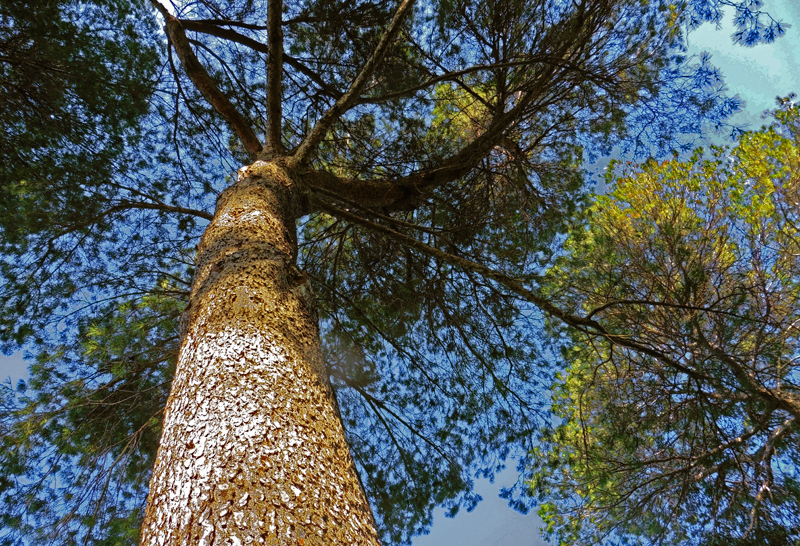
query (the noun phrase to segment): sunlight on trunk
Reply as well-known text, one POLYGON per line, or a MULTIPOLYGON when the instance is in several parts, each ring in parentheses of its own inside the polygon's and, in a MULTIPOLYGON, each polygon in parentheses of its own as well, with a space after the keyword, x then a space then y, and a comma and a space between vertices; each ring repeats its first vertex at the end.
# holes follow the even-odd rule
POLYGON ((217 212, 198 249, 198 268, 184 325, 185 333, 165 419, 163 435, 151 487, 142 539, 142 545, 186 544, 210 546, 220 544, 379 544, 370 509, 361 489, 321 360, 317 320, 309 284, 293 263, 296 255, 294 185, 284 170, 271 163, 258 162, 219 197, 217 212))

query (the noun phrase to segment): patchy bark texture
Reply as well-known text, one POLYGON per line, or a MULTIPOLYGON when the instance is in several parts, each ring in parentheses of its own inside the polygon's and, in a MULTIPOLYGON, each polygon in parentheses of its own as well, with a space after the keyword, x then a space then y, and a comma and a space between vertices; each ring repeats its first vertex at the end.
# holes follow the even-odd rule
POLYGON ((259 161, 240 171, 240 180, 220 195, 215 216, 200 242, 197 273, 185 318, 183 343, 169 400, 142 533, 141 545, 235 545, 262 544, 379 545, 370 509, 362 491, 322 365, 314 303, 307 282, 295 266, 296 248, 295 219, 299 209, 300 193, 285 169, 276 163, 259 161))

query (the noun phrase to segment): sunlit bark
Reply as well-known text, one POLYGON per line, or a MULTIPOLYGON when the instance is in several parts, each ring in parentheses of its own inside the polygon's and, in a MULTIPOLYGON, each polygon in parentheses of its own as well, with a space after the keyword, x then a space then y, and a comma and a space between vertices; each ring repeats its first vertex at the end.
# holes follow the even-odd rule
POLYGON ((198 246, 198 268, 185 318, 183 342, 166 414, 142 535, 142 545, 303 544, 379 544, 372 516, 357 476, 321 360, 318 326, 309 284, 295 265, 296 247, 295 220, 300 210, 299 192, 286 171, 276 163, 258 162, 241 172, 240 180, 221 194, 215 215, 198 246))

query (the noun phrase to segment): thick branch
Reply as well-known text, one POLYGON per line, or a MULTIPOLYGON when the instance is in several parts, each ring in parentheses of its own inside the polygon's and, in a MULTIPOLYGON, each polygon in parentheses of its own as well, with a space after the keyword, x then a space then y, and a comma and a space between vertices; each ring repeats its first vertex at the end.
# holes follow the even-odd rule
MULTIPOLYGON (((428 233, 434 235, 442 235, 446 230, 439 228, 430 228, 413 223, 407 222, 375 212, 373 212, 375 217, 386 221, 396 226, 405 227, 419 232, 428 233)), ((310 184, 312 190, 328 196, 341 203, 352 206, 357 209, 365 207, 365 205, 361 205, 357 202, 346 198, 339 194, 327 188, 310 184)), ((336 180, 343 184, 347 184, 347 181, 342 181, 337 178, 336 180)))
POLYGON ((545 39, 540 46, 542 51, 547 51, 548 42, 552 42, 553 51, 537 58, 543 69, 525 86, 519 99, 512 109, 507 112, 496 115, 485 132, 437 167, 413 174, 392 182, 406 188, 413 189, 413 193, 419 195, 437 186, 462 177, 478 165, 501 139, 507 131, 522 120, 548 107, 550 101, 545 100, 547 92, 553 93, 566 77, 579 66, 584 46, 590 41, 597 23, 603 18, 585 18, 581 14, 576 16, 576 35, 574 41, 562 41, 562 29, 555 31, 554 35, 545 39), (538 104, 531 106, 537 100, 538 104))
POLYGON ((776 392, 758 383, 753 373, 744 366, 735 358, 708 340, 699 328, 695 328, 699 342, 710 350, 714 356, 718 358, 727 365, 735 377, 746 391, 767 401, 774 403, 777 408, 781 409, 800 419, 800 399, 792 393, 776 392))
POLYGON ((510 111, 496 118, 484 133, 436 167, 394 180, 346 180, 321 171, 310 171, 298 173, 312 189, 321 189, 353 201, 366 210, 378 208, 386 210, 398 210, 416 206, 420 196, 438 186, 457 179, 471 171, 503 138, 504 134, 518 119, 533 99, 548 83, 552 83, 551 74, 542 74, 536 85, 526 93, 510 111))
POLYGON ((283 76, 282 72, 283 58, 283 34, 281 22, 282 16, 282 0, 269 0, 267 7, 268 41, 269 52, 267 58, 267 95, 266 99, 267 113, 267 130, 265 151, 271 154, 279 154, 283 152, 281 128, 282 122, 282 84, 283 76))
POLYGON ((322 115, 313 128, 300 145, 294 155, 294 163, 301 164, 307 162, 318 146, 322 139, 335 122, 354 104, 367 84, 377 66, 383 59, 389 47, 399 32, 402 23, 406 16, 410 12, 415 0, 402 0, 401 4, 372 55, 344 95, 338 99, 334 105, 322 115))
POLYGON ((165 30, 173 47, 187 74, 196 87, 217 112, 222 116, 238 136, 247 150, 252 154, 257 154, 261 152, 262 146, 252 129, 249 123, 220 90, 197 58, 191 48, 182 23, 168 12, 164 7, 155 0, 151 0, 164 17, 166 22, 165 30))
MULTIPOLYGON (((516 124, 548 108, 558 95, 569 91, 569 83, 559 90, 559 86, 578 65, 584 45, 591 40, 596 21, 581 18, 577 31, 579 35, 572 43, 563 43, 557 39, 561 34, 561 30, 553 36, 554 52, 531 58, 530 62, 538 61, 543 67, 524 87, 514 106, 507 112, 497 114, 483 133, 456 153, 443 161, 438 166, 415 173, 402 178, 377 183, 387 186, 393 185, 398 188, 391 193, 402 196, 402 201, 384 202, 381 207, 401 209, 407 206, 414 206, 420 197, 434 188, 463 177, 480 163, 516 124)), ((541 50, 547 50, 547 43, 542 43, 541 50)), ((444 77, 457 79, 452 73, 444 77)), ((349 181, 354 188, 357 181, 349 181)), ((336 187, 328 187, 332 190, 339 192, 336 187)))
POLYGON ((537 98, 543 97, 547 89, 556 86, 564 76, 563 72, 556 74, 554 68, 551 67, 540 73, 530 87, 525 91, 512 109, 494 118, 486 131, 436 167, 415 173, 390 182, 406 190, 406 199, 413 204, 419 197, 434 188, 463 177, 477 166, 505 136, 506 132, 521 120, 534 114, 549 104, 546 100, 531 109, 531 104, 537 98))
POLYGON ((387 208, 396 203, 406 201, 407 193, 403 188, 389 181, 375 180, 347 180, 325 171, 318 170, 300 171, 297 176, 312 190, 334 195, 340 198, 358 203, 360 207, 375 208, 387 208))

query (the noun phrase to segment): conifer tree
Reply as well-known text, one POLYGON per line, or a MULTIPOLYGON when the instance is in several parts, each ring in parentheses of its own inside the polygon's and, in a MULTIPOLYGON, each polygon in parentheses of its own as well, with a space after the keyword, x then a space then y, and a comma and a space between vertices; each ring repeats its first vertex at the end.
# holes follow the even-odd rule
POLYGON ((788 97, 772 125, 741 136, 736 148, 697 149, 690 160, 651 161, 609 177, 610 194, 598 197, 567 241, 568 252, 549 273, 551 300, 565 310, 574 309, 604 325, 611 336, 573 329, 562 354, 568 365, 555 391, 554 408, 560 425, 544 433, 533 457, 533 488, 543 502, 541 509, 549 534, 562 544, 626 542, 633 544, 794 544, 800 537, 800 501, 795 462, 800 455, 797 437, 800 402, 798 335, 800 278, 800 112, 788 97), (616 335, 646 346, 647 352, 613 342, 616 335))
MULTIPOLYGON (((3 60, 3 85, 22 89, 13 99, 30 110, 4 104, 2 115, 14 127, 3 147, 21 155, 2 174, 0 326, 6 350, 31 341, 36 357, 28 384, 3 390, 0 533, 12 545, 27 537, 39 544, 159 544, 404 543, 430 525, 433 506, 443 506, 452 514, 476 504, 472 478, 493 475, 510 455, 528 452, 547 405, 542 393, 551 373, 539 310, 577 326, 588 319, 560 310, 540 294, 540 279, 586 192, 580 167, 584 149, 684 147, 708 125, 722 125, 737 106, 705 59, 685 58, 682 32, 719 14, 703 4, 614 0, 475 2, 232 0, 168 4, 152 0, 153 14, 137 3, 48 3, 46 18, 33 7, 5 13, 4 48, 21 47, 38 66, 3 60), (48 20, 61 21, 57 31, 33 32, 48 20), (86 37, 70 50, 70 35, 86 37), (155 20, 165 34, 151 32, 155 20)), ((771 39, 781 27, 741 18, 750 40, 771 39)), ((525 510, 520 490, 508 490, 509 503, 525 510)))

